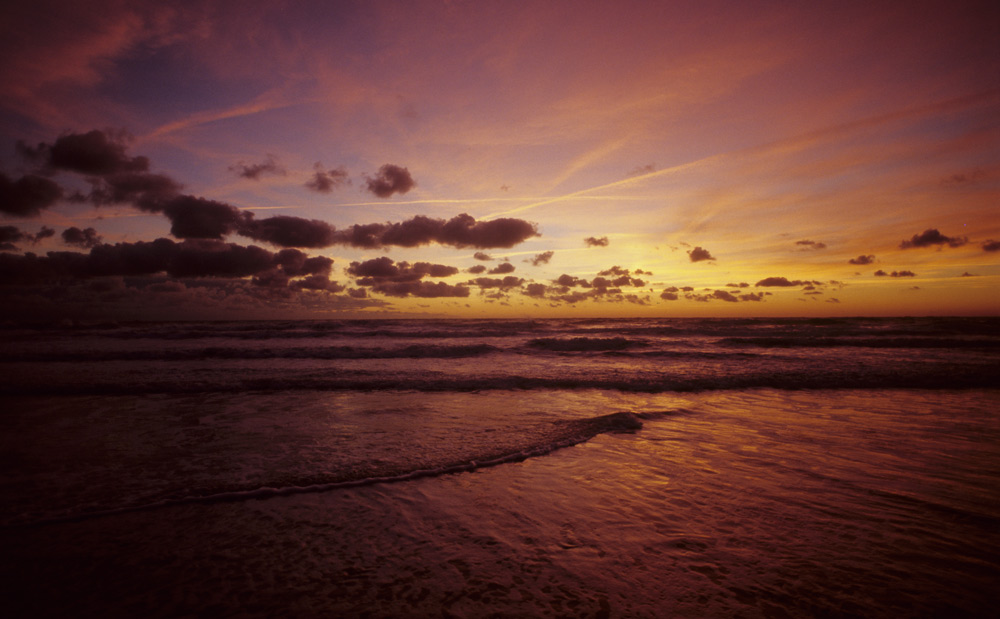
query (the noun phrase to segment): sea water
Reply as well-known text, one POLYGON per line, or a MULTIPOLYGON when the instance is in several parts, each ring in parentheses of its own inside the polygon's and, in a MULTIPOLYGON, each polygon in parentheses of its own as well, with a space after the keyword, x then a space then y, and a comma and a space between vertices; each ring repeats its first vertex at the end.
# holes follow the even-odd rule
POLYGON ((0 355, 0 531, 5 607, 16 616, 774 616, 992 616, 1000 576, 1000 319, 913 318, 909 319, 733 320, 329 321, 116 324, 4 329, 0 355))

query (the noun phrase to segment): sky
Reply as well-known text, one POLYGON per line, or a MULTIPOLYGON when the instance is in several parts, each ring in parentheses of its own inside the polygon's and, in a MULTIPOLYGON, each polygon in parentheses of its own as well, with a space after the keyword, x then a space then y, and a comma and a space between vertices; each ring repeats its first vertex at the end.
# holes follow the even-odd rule
POLYGON ((70 2, 41 0, 0 9, 0 320, 138 320, 402 317, 604 317, 1000 315, 1000 12, 995 2, 845 2, 333 1, 70 2))

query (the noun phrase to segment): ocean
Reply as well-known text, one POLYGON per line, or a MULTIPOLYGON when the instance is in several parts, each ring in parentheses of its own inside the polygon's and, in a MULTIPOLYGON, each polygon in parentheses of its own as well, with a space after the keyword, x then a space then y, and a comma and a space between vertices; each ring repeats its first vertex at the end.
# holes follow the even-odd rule
POLYGON ((1000 318, 855 319, 670 319, 278 321, 98 324, 0 328, 0 559, 5 617, 266 617, 977 617, 1000 616, 1000 318))

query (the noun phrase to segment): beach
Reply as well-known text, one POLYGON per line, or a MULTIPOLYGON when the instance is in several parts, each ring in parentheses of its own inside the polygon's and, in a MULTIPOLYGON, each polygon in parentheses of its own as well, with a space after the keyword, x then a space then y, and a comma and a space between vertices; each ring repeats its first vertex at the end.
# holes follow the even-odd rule
POLYGON ((1000 392, 988 383, 997 361, 995 321, 760 322, 748 325, 725 321, 567 321, 509 325, 455 324, 442 342, 440 324, 346 324, 340 327, 254 325, 123 327, 50 334, 52 345, 32 361, 7 361, 4 388, 3 578, 13 616, 271 616, 819 616, 990 616, 1000 572, 1000 419, 1000 392), (852 374, 884 376, 883 386, 844 382, 852 374), (965 370, 954 388, 940 383, 960 362, 965 370), (789 389, 792 378, 842 384, 789 389), (58 366, 91 359, 73 376, 58 366))

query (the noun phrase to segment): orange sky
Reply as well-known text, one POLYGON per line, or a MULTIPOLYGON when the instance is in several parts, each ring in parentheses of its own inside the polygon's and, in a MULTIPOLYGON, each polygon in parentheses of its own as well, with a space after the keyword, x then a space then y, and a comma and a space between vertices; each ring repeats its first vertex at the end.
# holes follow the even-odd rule
POLYGON ((5 317, 138 318, 350 317, 387 315, 506 316, 726 316, 1000 314, 1000 10, 991 2, 782 3, 778 2, 179 2, 39 2, 0 9, 0 173, 0 287, 5 317))

